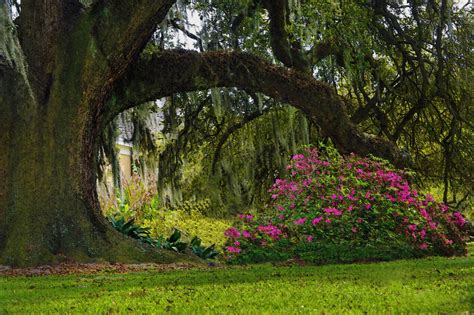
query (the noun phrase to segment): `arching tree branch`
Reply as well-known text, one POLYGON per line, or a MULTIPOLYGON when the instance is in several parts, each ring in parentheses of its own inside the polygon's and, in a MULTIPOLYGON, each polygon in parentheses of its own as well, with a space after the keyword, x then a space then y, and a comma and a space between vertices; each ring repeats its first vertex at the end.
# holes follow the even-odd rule
POLYGON ((333 90, 330 86, 302 73, 273 65, 251 54, 235 52, 216 52, 198 53, 194 51, 176 50, 162 52, 140 60, 115 91, 115 96, 109 104, 110 119, 119 112, 145 102, 181 92, 187 92, 207 89, 213 87, 235 87, 256 92, 260 92, 281 102, 288 103, 301 110, 315 123, 320 126, 324 135, 332 138, 340 150, 345 153, 355 152, 361 155, 373 154, 387 159, 399 166, 406 165, 408 161, 392 142, 360 132, 355 128, 346 112, 345 105, 343 101, 333 90))

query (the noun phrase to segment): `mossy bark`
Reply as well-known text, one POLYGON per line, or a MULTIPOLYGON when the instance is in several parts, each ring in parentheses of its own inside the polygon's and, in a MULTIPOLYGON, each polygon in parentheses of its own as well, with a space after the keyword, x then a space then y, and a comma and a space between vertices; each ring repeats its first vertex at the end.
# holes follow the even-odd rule
MULTIPOLYGON (((20 41, 16 37, 16 32, 2 4, 0 36, 0 172, 0 264, 19 266, 31 266, 61 261, 66 259, 84 262, 101 260, 127 262, 153 261, 168 262, 186 259, 182 256, 148 247, 115 231, 101 214, 96 191, 96 163, 98 135, 105 123, 101 111, 101 106, 107 98, 115 80, 125 71, 126 63, 119 69, 117 64, 133 56, 133 51, 138 51, 145 40, 126 43, 127 54, 107 42, 102 43, 98 41, 97 21, 107 21, 102 17, 109 8, 95 8, 86 14, 78 11, 65 10, 60 0, 56 7, 41 6, 58 16, 50 19, 60 21, 53 35, 43 38, 48 42, 29 45, 28 41, 40 40, 27 35, 41 30, 21 29, 29 25, 24 21, 19 27, 20 41), (29 47, 23 56, 20 43, 29 47), (113 49, 119 56, 107 53, 106 49, 113 49), (34 62, 38 55, 43 63, 34 62), (28 69, 26 64, 35 64, 28 69)), ((142 28, 138 19, 134 24, 124 25, 129 29, 142 28)), ((54 23, 38 24, 50 28, 54 23)))
POLYGON ((145 247, 138 242, 123 236, 114 230, 101 214, 96 191, 95 163, 97 134, 100 130, 100 121, 91 117, 91 111, 84 110, 84 100, 79 89, 73 87, 75 81, 59 75, 57 82, 53 84, 49 101, 44 105, 22 94, 14 93, 16 86, 9 84, 2 86, 2 102, 10 104, 1 107, 0 118, 0 173, 1 177, 0 196, 0 264, 19 266, 27 266, 58 262, 64 259, 71 259, 77 261, 91 261, 100 260, 125 262, 154 261, 170 262, 180 258, 175 255, 145 247))

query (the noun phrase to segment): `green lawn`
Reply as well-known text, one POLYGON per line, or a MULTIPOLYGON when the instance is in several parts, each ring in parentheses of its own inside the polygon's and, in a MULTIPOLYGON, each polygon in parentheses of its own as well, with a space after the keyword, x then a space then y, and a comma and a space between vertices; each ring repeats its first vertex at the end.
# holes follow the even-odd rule
POLYGON ((277 267, 262 265, 217 269, 119 274, 103 274, 67 276, 17 277, 0 277, 0 314, 47 313, 162 313, 166 312, 187 314, 194 313, 240 313, 251 314, 274 313, 286 314, 301 313, 338 313, 435 312, 458 314, 474 311, 474 256, 448 259, 437 257, 419 260, 407 260, 383 263, 342 265, 277 267))

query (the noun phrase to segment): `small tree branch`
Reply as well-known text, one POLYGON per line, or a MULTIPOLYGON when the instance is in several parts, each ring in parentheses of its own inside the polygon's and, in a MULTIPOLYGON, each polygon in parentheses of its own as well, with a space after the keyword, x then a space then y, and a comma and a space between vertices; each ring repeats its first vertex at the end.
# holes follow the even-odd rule
POLYGON ((270 21, 270 39, 272 50, 277 60, 283 63, 285 66, 299 70, 303 72, 309 72, 310 70, 309 64, 299 47, 295 47, 290 41, 289 35, 287 31, 288 17, 288 4, 287 0, 263 0, 263 5, 269 13, 270 21))
POLYGON ((407 165, 409 159, 402 154, 394 144, 388 141, 359 131, 351 122, 346 112, 344 101, 338 96, 330 86, 325 83, 318 81, 309 75, 273 65, 262 59, 251 54, 236 52, 214 52, 198 53, 194 51, 178 50, 172 50, 149 56, 140 60, 127 76, 117 87, 114 98, 108 105, 109 119, 120 112, 148 101, 171 95, 175 93, 208 89, 214 87, 235 87, 246 90, 262 93, 278 101, 290 104, 304 112, 315 124, 319 125, 324 135, 332 138, 342 153, 354 152, 362 155, 373 154, 388 159, 398 166, 407 165))
POLYGON ((213 174, 215 174, 217 163, 219 160, 222 149, 229 137, 235 132, 243 127, 247 124, 260 117, 267 112, 266 110, 264 111, 256 111, 246 116, 239 122, 231 126, 224 132, 219 141, 215 149, 213 157, 212 165, 211 169, 213 174))
POLYGON ((176 19, 170 19, 169 21, 174 28, 177 29, 183 33, 188 37, 191 39, 195 40, 197 42, 199 49, 200 52, 204 51, 201 38, 195 34, 187 30, 184 26, 179 24, 178 21, 180 20, 176 19))

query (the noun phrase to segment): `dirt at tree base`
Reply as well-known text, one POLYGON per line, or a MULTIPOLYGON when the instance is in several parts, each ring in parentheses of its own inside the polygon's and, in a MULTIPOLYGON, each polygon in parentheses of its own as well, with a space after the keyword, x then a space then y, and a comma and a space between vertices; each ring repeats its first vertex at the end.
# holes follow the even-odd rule
POLYGON ((149 272, 148 271, 158 272, 178 270, 186 270, 200 268, 213 267, 218 266, 214 263, 209 263, 208 265, 192 263, 176 263, 164 264, 150 263, 134 264, 112 263, 82 263, 68 262, 55 265, 45 265, 36 267, 20 268, 12 268, 8 266, 0 265, 0 276, 25 276, 29 277, 34 276, 59 275, 82 274, 109 273, 149 272))

